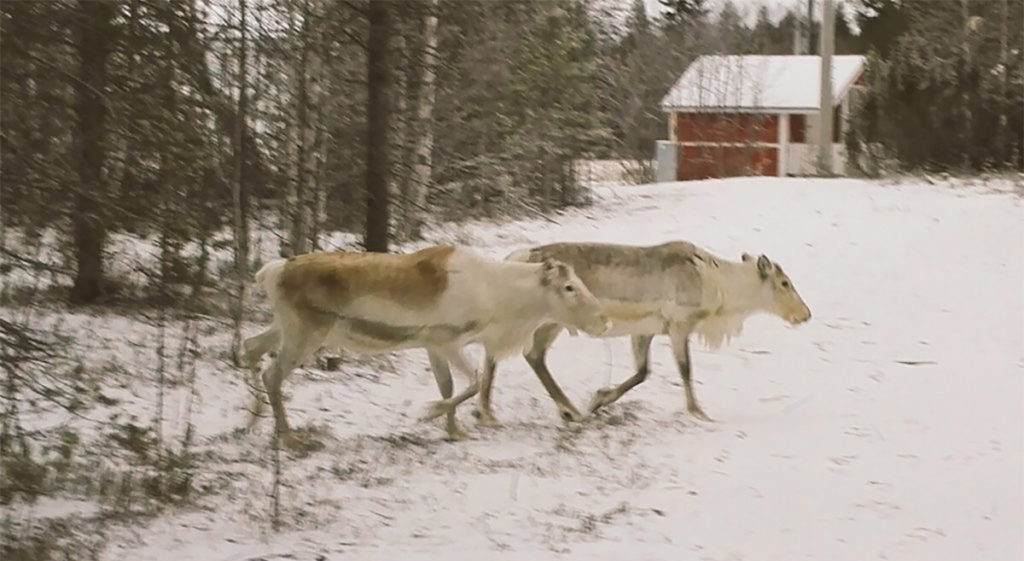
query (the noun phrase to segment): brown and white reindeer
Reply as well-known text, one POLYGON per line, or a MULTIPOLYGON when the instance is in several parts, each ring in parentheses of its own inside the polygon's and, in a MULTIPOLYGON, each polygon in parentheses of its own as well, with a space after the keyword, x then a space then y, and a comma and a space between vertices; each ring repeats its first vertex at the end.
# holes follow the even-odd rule
POLYGON ((447 414, 447 436, 455 440, 466 436, 455 418, 456 407, 478 391, 478 376, 463 354, 463 346, 480 342, 492 362, 525 349, 538 326, 552 322, 599 336, 608 326, 598 302, 568 264, 544 258, 535 262, 489 261, 464 248, 436 246, 407 255, 341 252, 308 254, 267 263, 255 277, 268 296, 274 315, 273 324, 265 331, 244 341, 244 360, 255 372, 261 355, 275 349, 279 352, 261 376, 273 410, 277 432, 286 445, 301 445, 290 430, 281 395, 281 384, 293 369, 322 347, 337 348, 359 353, 378 353, 415 348, 427 348, 434 366, 442 400, 432 404, 428 419, 447 414), (467 375, 468 387, 455 397, 447 362, 467 375))
MULTIPOLYGON (((669 335, 683 383, 688 411, 699 419, 710 420, 698 403, 691 381, 690 335, 696 332, 711 349, 740 334, 745 318, 758 313, 773 314, 794 325, 809 321, 811 313, 782 268, 763 255, 756 259, 745 253, 739 263, 718 258, 688 242, 675 241, 647 247, 590 243, 559 243, 516 252, 507 257, 509 261, 528 262, 555 259, 570 264, 599 301, 612 326, 601 337, 631 336, 636 373, 619 385, 600 389, 594 395, 589 406, 590 413, 614 402, 648 376, 649 347, 655 335, 669 335)), ((546 352, 564 327, 554 322, 541 326, 533 335, 533 343, 524 356, 557 406, 563 419, 577 421, 583 418, 554 380, 545 363, 546 352)), ((489 401, 497 362, 487 357, 476 414, 481 424, 496 424, 489 401)), ((442 362, 435 355, 431 364, 442 362)))

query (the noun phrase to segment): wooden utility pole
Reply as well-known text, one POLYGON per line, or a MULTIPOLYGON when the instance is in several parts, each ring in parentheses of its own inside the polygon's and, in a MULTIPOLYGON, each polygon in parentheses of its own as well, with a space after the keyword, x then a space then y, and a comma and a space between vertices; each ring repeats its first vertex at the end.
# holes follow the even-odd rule
POLYGON ((832 161, 832 121, 833 117, 832 86, 832 56, 834 48, 834 25, 835 13, 833 0, 823 0, 824 5, 822 17, 820 49, 821 63, 821 73, 819 124, 819 155, 818 159, 819 175, 832 176, 834 172, 832 161))

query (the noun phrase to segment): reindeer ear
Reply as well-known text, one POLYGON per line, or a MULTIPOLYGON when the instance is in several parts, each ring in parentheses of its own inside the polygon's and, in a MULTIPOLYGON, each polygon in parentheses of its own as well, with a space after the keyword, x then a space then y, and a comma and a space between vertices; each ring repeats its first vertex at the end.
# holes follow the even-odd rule
POLYGON ((741 258, 742 262, 748 262, 752 260, 754 258, 749 254, 745 252, 743 252, 741 258))
POLYGON ((546 286, 553 283, 558 283, 569 278, 570 269, 568 265, 560 261, 548 258, 545 258, 542 262, 542 285, 546 286))
POLYGON ((764 255, 760 255, 757 261, 757 265, 759 273, 762 279, 766 279, 772 271, 772 264, 768 258, 764 255))
POLYGON ((555 282, 557 273, 558 263, 549 258, 545 258, 542 260, 541 279, 541 283, 543 286, 547 286, 555 282))

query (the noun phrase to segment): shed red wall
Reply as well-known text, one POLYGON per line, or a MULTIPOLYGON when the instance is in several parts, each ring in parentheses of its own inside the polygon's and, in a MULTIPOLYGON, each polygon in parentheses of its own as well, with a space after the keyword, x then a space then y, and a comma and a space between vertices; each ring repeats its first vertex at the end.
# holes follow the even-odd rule
POLYGON ((775 176, 778 171, 778 149, 774 147, 734 146, 703 146, 681 145, 677 161, 677 180, 688 180, 735 176, 756 175, 775 176))
POLYGON ((778 115, 754 114, 692 113, 677 113, 677 139, 681 142, 755 142, 776 143, 778 136, 778 115))
POLYGON ((677 113, 676 120, 677 141, 681 143, 677 160, 677 180, 685 180, 750 175, 776 175, 778 171, 778 150, 776 146, 764 146, 778 143, 779 115, 752 113, 741 114, 729 113, 677 113))

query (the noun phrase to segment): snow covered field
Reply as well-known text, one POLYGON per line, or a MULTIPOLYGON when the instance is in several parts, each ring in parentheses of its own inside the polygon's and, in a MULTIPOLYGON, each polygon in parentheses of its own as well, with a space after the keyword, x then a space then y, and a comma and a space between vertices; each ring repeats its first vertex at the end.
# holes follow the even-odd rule
MULTIPOLYGON (((518 357, 499 366, 494 407, 502 428, 477 429, 466 405, 460 416, 475 439, 460 443, 444 443, 441 423, 418 424, 416 417, 438 394, 423 351, 396 354, 384 360, 346 362, 341 372, 299 371, 285 385, 293 423, 322 427, 326 448, 306 458, 287 458, 282 469, 281 532, 271 532, 270 420, 262 421, 255 435, 240 433, 249 394, 242 377, 222 361, 229 338, 223 331, 205 334, 192 420, 208 460, 196 483, 210 490, 186 509, 169 512, 142 528, 112 530, 106 560, 509 559, 894 560, 1014 560, 1024 558, 1024 206, 1019 184, 939 185, 808 179, 736 179, 602 190, 596 206, 548 221, 456 227, 433 241, 461 240, 497 258, 523 246, 554 241, 602 241, 643 245, 684 238, 734 261, 742 252, 765 253, 784 267, 815 316, 797 329, 767 316, 751 319, 741 337, 716 353, 693 347, 697 395, 714 422, 699 422, 686 414, 680 382, 665 338, 654 339, 651 377, 617 403, 584 423, 565 425, 524 360, 518 357)), ((571 399, 582 408, 594 390, 632 375, 628 341, 562 337, 552 349, 548 365, 571 399)), ((122 317, 70 317, 81 332, 117 332, 141 345, 152 333, 122 317)), ((180 388, 169 392, 165 430, 178 431, 183 409, 180 388)), ((138 344, 97 341, 97 352, 132 353, 138 344)), ((140 408, 153 401, 142 390, 126 391, 140 408)))

